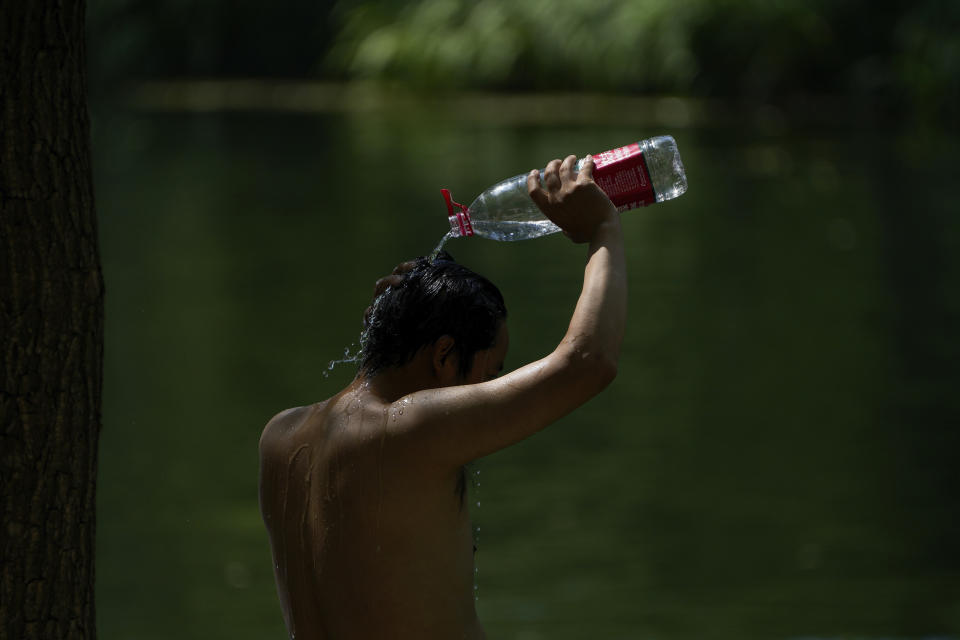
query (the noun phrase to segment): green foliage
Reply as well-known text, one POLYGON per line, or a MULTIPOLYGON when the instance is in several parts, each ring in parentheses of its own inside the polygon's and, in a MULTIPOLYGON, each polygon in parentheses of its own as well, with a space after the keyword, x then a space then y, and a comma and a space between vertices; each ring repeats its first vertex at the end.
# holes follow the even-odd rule
POLYGON ((279 6, 256 0, 167 0, 160 4, 146 0, 91 0, 89 22, 91 62, 95 86, 114 85, 128 78, 238 76, 358 79, 400 83, 419 88, 479 88, 517 90, 581 90, 765 99, 802 94, 842 94, 935 116, 955 114, 960 100, 960 4, 954 0, 920 0, 910 3, 872 3, 864 0, 287 0, 279 6))
POLYGON ((896 46, 894 69, 897 79, 925 115, 937 115, 951 108, 955 118, 960 100, 960 26, 960 3, 948 0, 915 4, 897 25, 893 35, 896 46))
POLYGON ((679 6, 669 0, 645 0, 637 2, 562 0, 482 0, 474 3, 455 0, 428 0, 400 6, 342 3, 343 28, 329 58, 334 67, 345 69, 353 78, 400 78, 422 86, 622 89, 643 88, 676 89, 691 81, 698 67, 690 47, 690 31, 709 2, 698 0, 679 6))
POLYGON ((407 3, 342 0, 338 6, 339 30, 327 58, 328 68, 352 78, 399 81, 422 87, 459 87, 608 90, 622 92, 669 92, 710 96, 764 98, 802 93, 839 93, 881 99, 898 107, 918 99, 928 112, 956 109, 960 66, 960 4, 946 0, 919 1, 904 8, 877 5, 860 0, 524 0, 422 0, 407 3))

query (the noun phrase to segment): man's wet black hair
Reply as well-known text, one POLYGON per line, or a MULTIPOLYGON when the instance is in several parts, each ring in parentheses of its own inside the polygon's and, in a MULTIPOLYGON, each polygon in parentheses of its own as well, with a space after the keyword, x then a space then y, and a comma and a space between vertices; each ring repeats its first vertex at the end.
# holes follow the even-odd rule
POLYGON ((403 275, 400 285, 390 287, 376 299, 361 340, 360 373, 370 377, 385 369, 401 366, 410 361, 420 349, 432 345, 445 334, 454 339, 453 351, 458 355, 458 372, 464 377, 470 372, 476 352, 493 347, 500 324, 507 314, 503 297, 497 287, 484 277, 457 263, 449 253, 441 251, 434 260, 417 257, 415 267, 403 275))

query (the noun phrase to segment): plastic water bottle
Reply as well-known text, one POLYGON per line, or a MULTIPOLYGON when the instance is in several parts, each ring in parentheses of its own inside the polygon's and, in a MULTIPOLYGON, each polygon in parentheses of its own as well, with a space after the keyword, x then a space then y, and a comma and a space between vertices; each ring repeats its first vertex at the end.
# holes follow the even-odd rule
MULTIPOLYGON (((687 182, 675 139, 671 136, 659 136, 594 155, 595 168, 592 177, 620 212, 675 198, 687 191, 687 182)), ((447 206, 451 230, 447 237, 458 237, 475 235, 501 241, 524 240, 558 232, 560 228, 546 218, 531 199, 526 186, 528 174, 521 174, 497 183, 480 194, 469 207, 453 201, 448 190, 442 190, 447 206)), ((575 168, 579 171, 583 163, 582 159, 575 168)))

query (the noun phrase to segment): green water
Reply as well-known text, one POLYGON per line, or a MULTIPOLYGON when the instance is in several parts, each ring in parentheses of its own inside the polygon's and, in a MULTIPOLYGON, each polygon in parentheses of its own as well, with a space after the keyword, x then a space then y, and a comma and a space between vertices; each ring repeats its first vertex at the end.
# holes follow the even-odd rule
MULTIPOLYGON (((105 407, 100 464, 97 584, 101 639, 282 638, 284 633, 256 499, 257 441, 263 424, 278 410, 330 396, 353 375, 349 363, 324 372, 358 337, 374 281, 403 260, 428 253, 448 227, 441 186, 465 198, 494 182, 569 153, 584 153, 663 133, 675 135, 688 171, 690 192, 675 201, 623 214, 629 257, 630 321, 618 379, 601 397, 541 434, 482 461, 478 609, 492 639, 892 638, 960 635, 960 339, 960 199, 956 192, 956 137, 861 128, 761 127, 516 126, 420 116, 124 115, 101 111, 94 122, 98 206, 108 292, 105 407)), ((512 368, 549 352, 562 335, 579 290, 585 251, 559 234, 515 244, 457 237, 444 248, 500 285, 509 306, 512 368)))

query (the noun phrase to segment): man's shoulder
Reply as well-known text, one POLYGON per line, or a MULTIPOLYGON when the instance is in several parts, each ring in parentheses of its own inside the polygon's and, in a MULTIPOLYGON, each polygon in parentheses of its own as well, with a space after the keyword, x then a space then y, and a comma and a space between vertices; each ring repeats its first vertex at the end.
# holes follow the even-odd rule
POLYGON ((286 409, 278 413, 271 418, 266 425, 266 429, 276 428, 278 425, 282 425, 288 423, 293 419, 302 414, 310 407, 308 406, 300 406, 286 409))
POLYGON ((291 425, 302 421, 306 415, 311 409, 312 405, 296 407, 283 410, 272 417, 267 423, 264 432, 274 432, 285 428, 291 425))
POLYGON ((269 420, 263 430, 259 444, 261 456, 282 455, 292 449, 296 449, 305 444, 322 444, 327 448, 344 448, 355 450, 373 444, 376 440, 370 437, 372 430, 382 430, 387 418, 388 406, 367 394, 359 393, 354 390, 348 389, 330 398, 307 406, 296 407, 279 412, 269 420))
POLYGON ((287 409, 278 413, 269 420, 263 430, 260 440, 260 447, 261 451, 271 447, 275 447, 307 421, 316 409, 317 404, 287 409))
POLYGON ((341 393, 325 400, 308 405, 291 408, 279 412, 269 420, 263 430, 260 441, 261 450, 267 445, 280 446, 284 443, 291 444, 319 435, 317 431, 326 431, 330 420, 335 421, 342 416, 349 416, 359 410, 364 414, 369 413, 372 408, 359 404, 351 406, 341 393))

